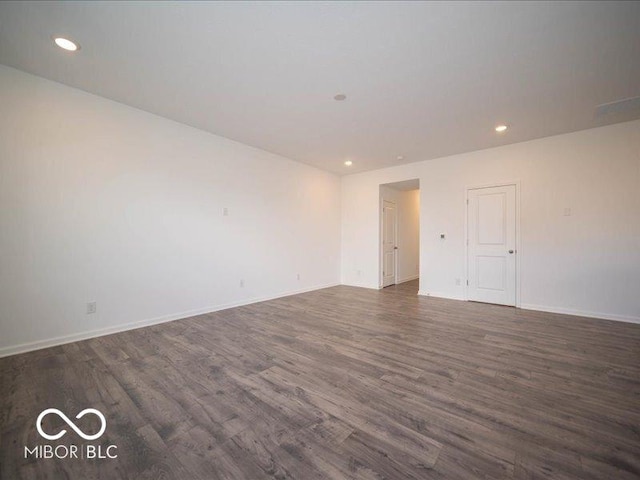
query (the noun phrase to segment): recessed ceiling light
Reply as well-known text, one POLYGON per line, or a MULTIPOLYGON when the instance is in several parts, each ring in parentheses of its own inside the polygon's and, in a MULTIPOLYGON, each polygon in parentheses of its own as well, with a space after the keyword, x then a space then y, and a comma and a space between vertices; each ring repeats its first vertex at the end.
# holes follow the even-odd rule
POLYGON ((498 133, 504 133, 508 128, 508 126, 506 125, 499 125, 495 127, 495 131, 498 133))
POLYGON ((346 99, 346 95, 344 94, 337 94, 334 96, 334 100, 339 101, 344 101, 346 99))
POLYGON ((346 160, 344 163, 344 165, 349 166, 350 166, 354 163, 350 160, 346 160))
POLYGON ((399 155, 396 157, 398 161, 400 161, 404 160, 404 156, 400 155, 399 155))
POLYGON ((76 43, 66 38, 62 37, 55 37, 54 40, 55 44, 61 48, 68 51, 76 51, 80 49, 79 45, 76 43))

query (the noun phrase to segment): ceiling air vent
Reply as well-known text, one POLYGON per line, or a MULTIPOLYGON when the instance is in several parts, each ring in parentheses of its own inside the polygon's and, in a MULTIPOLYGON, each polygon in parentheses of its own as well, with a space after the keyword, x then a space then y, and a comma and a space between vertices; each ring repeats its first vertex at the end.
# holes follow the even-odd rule
POLYGON ((603 104, 597 106, 595 116, 600 117, 613 114, 625 113, 630 112, 636 110, 640 110, 640 96, 638 96, 603 104))

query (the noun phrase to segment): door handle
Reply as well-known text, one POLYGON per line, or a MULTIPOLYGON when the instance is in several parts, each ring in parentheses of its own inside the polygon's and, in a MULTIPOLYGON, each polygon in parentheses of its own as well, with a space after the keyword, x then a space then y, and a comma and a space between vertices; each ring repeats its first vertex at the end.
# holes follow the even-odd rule
POLYGON ((394 250, 398 250, 398 247, 396 246, 394 246, 394 250))
POLYGON ((514 250, 509 250, 508 252, 509 254, 513 254, 514 252, 514 250))

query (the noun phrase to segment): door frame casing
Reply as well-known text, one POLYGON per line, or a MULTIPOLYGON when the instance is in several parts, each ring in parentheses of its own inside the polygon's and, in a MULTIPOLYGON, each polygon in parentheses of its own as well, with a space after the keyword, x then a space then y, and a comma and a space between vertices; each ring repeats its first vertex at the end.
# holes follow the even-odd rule
POLYGON ((469 302, 469 287, 468 283, 469 277, 469 246, 468 244, 469 228, 468 224, 469 220, 469 191, 486 188, 510 186, 515 186, 515 207, 516 219, 515 223, 516 229, 515 235, 516 251, 515 300, 515 307, 520 309, 521 303, 521 259, 522 251, 521 247, 520 208, 521 203, 520 198, 521 184, 520 180, 513 180, 486 184, 467 186, 464 193, 465 197, 463 202, 465 223, 464 221, 465 273, 464 300, 469 302))
MULTIPOLYGON (((395 231, 396 247, 398 242, 398 211, 397 204, 395 201, 384 198, 384 194, 380 196, 379 211, 379 226, 380 224, 379 233, 379 282, 378 289, 384 289, 384 277, 383 273, 384 267, 384 244, 383 246, 384 238, 384 202, 386 201, 395 205, 396 207, 395 223, 394 227, 395 231)), ((396 248, 394 255, 394 276, 397 286, 398 274, 398 251, 396 248)))

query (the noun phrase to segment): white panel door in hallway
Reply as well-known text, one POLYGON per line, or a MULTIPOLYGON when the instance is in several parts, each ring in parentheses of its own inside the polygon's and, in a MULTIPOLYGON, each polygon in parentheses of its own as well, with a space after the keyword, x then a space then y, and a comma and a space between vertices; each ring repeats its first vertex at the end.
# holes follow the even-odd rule
POLYGON ((516 185, 500 186, 468 190, 468 251, 468 300, 513 306, 516 306, 516 238, 517 234, 516 209, 516 185))
POLYGON ((397 246, 397 212, 396 203, 385 200, 383 202, 382 227, 382 243, 383 287, 396 284, 397 246))

